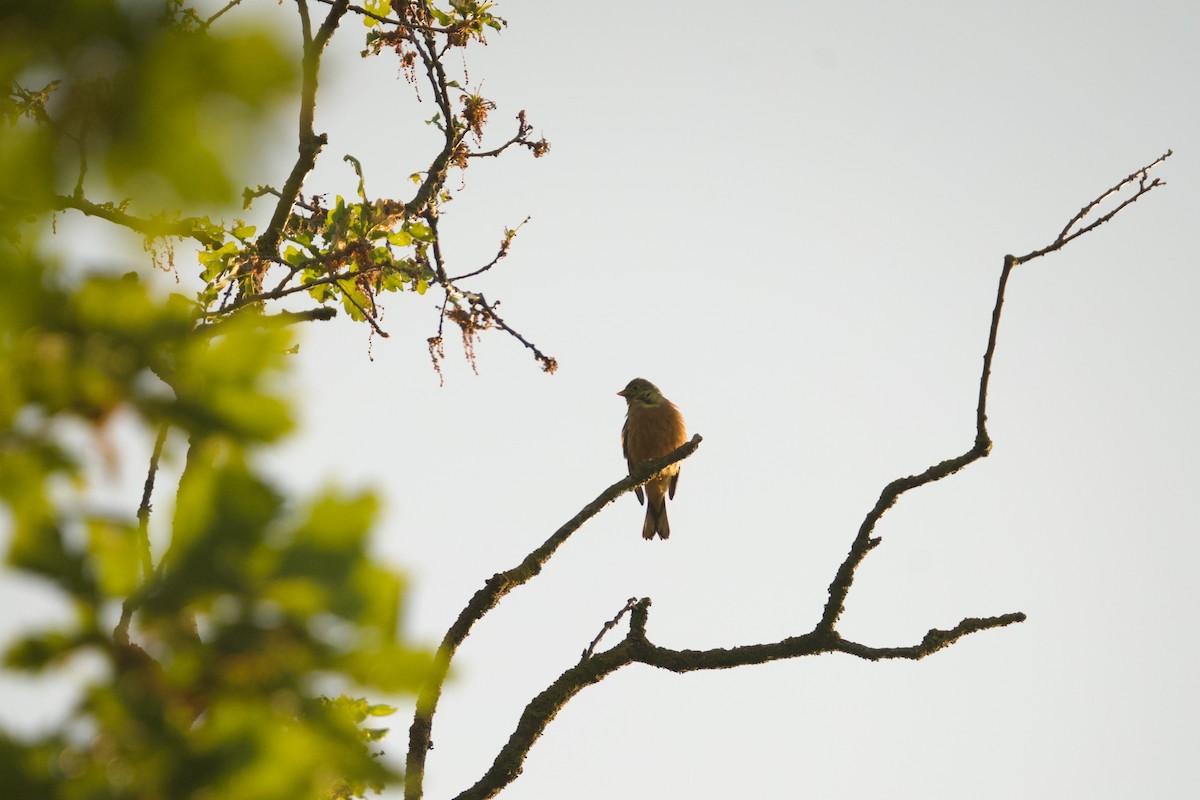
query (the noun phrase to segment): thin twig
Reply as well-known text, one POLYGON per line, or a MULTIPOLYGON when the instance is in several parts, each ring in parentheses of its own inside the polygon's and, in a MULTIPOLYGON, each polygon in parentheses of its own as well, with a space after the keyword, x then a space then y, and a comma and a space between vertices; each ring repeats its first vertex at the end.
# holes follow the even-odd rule
POLYGON ((530 221, 530 217, 526 217, 522 222, 512 229, 505 228, 505 233, 499 248, 492 260, 483 266, 471 272, 448 278, 448 282, 452 283, 479 275, 491 269, 508 255, 511 244, 517 233, 524 225, 530 221))
POLYGON ((162 423, 157 433, 151 456, 142 496, 136 515, 138 522, 138 545, 143 576, 142 589, 125 598, 122 604, 120 619, 114 630, 114 641, 121 646, 129 646, 128 630, 134 612, 141 602, 143 590, 155 575, 148 531, 149 518, 152 510, 151 500, 160 459, 164 448, 169 429, 168 423, 162 423))
POLYGON ((230 0, 227 4, 219 10, 213 14, 201 24, 201 30, 207 30, 213 23, 227 12, 242 2, 242 0, 230 0))
POLYGON ((227 314, 249 305, 270 300, 279 299, 300 292, 324 285, 364 277, 369 277, 379 272, 385 271, 391 265, 375 264, 362 268, 354 267, 347 270, 310 281, 299 285, 287 287, 278 287, 271 291, 242 297, 227 304, 214 313, 227 314))
POLYGON ((633 609, 638 601, 638 597, 630 597, 621 610, 610 620, 605 623, 600 631, 585 650, 581 653, 581 661, 591 657, 595 651, 595 649, 606 633, 616 626, 624 615, 633 609))
POLYGON ((149 580, 153 571, 153 562, 148 533, 149 518, 152 509, 151 499, 160 458, 165 444, 169 428, 168 423, 162 423, 159 428, 154 445, 144 486, 140 505, 137 512, 139 548, 141 552, 143 579, 149 580))
POLYGON ((495 310, 495 304, 489 304, 481 293, 467 292, 460 289, 448 280, 442 285, 448 297, 465 301, 481 311, 494 324, 517 340, 533 353, 536 360, 542 365, 542 369, 548 373, 554 373, 558 367, 557 360, 552 356, 546 355, 535 345, 506 323, 495 310))
POLYGON ((1148 181, 1148 172, 1174 154, 1169 148, 1165 153, 1147 165, 1132 173, 1111 187, 1080 210, 1064 227, 1054 242, 1043 248, 1018 257, 1014 257, 1015 264, 1022 264, 1058 250, 1074 239, 1091 231, 1111 220, 1121 211, 1155 188, 1166 184, 1157 177, 1148 181), (1135 193, 1107 212, 1087 225, 1072 232, 1073 228, 1085 219, 1107 198, 1119 192, 1136 180, 1138 187, 1135 193))

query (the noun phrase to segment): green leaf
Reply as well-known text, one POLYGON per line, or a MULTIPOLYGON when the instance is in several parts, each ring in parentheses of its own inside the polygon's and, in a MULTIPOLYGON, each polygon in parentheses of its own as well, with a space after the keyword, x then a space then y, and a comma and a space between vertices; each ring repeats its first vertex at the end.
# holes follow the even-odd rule
POLYGON ((237 238, 244 241, 252 237, 256 231, 256 226, 250 225, 242 225, 235 228, 231 231, 232 235, 237 238))
POLYGON ((417 693, 433 669, 434 660, 430 652, 414 650, 396 643, 386 643, 376 648, 351 652, 341 659, 340 665, 356 682, 365 687, 372 687, 388 693, 417 693))
POLYGON ((361 162, 352 155, 347 154, 343 156, 343 160, 352 164, 358 178, 357 191, 358 196, 365 202, 366 201, 365 188, 365 182, 361 162))
POLYGON ((238 242, 228 242, 214 250, 201 251, 197 256, 199 262, 204 268, 201 273, 201 279, 208 283, 227 271, 230 257, 239 251, 238 242))
POLYGON ((147 611, 172 619, 181 610, 197 602, 206 603, 221 594, 245 595, 259 583, 252 571, 256 560, 263 547, 268 528, 280 510, 281 500, 276 492, 247 468, 239 449, 220 439, 212 438, 193 442, 187 465, 180 481, 173 521, 174 539, 166 557, 166 567, 155 591, 147 600, 147 611))
POLYGON ((423 242, 432 242, 435 238, 433 233, 429 226, 423 223, 411 223, 404 228, 414 238, 423 242))
POLYGON ((306 259, 305 255, 295 247, 290 245, 285 248, 283 257, 286 262, 293 266, 298 266, 303 263, 306 259))
POLYGON ((380 279, 378 285, 378 290, 383 291, 399 291, 403 289, 405 281, 405 275, 398 269, 390 268, 383 270, 380 274, 380 279))
POLYGON ((5 654, 4 661, 6 666, 20 670, 39 671, 67 657, 82 647, 98 644, 103 645, 106 639, 97 632, 70 631, 54 631, 32 635, 19 640, 12 645, 5 654))
MULTIPOLYGON (((388 16, 391 12, 391 0, 365 0, 364 5, 365 10, 372 14, 379 16, 388 16)), ((368 16, 364 16, 364 24, 368 27, 373 27, 378 25, 378 20, 368 16)))
POLYGON ((272 441, 291 429, 291 416, 287 404, 273 392, 269 381, 283 366, 283 359, 292 342, 288 329, 252 315, 242 314, 223 321, 210 337, 195 336, 183 342, 175 352, 174 369, 161 375, 175 390, 175 400, 165 408, 186 431, 201 435, 226 434, 245 440, 272 441))

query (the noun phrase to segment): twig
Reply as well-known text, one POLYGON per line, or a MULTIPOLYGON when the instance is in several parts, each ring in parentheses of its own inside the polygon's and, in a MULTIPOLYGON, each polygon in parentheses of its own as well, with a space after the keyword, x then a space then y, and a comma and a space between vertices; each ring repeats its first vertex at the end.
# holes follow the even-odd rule
POLYGON ((491 261, 474 271, 446 279, 451 283, 468 278, 474 277, 488 271, 507 256, 512 241, 523 226, 530 221, 530 217, 526 217, 522 222, 512 229, 505 228, 505 233, 497 252, 491 261))
MULTIPOLYGON (((370 265, 364 268, 354 267, 350 269, 319 278, 307 283, 288 287, 280 286, 273 290, 266 292, 242 297, 227 304, 214 313, 227 314, 249 305, 270 300, 279 299, 299 292, 306 291, 319 286, 362 277, 367 277, 384 270, 389 265, 370 265)), ((349 253, 349 248, 343 248, 345 252, 349 253)))
POLYGON ((517 115, 518 125, 518 130, 516 134, 507 141, 494 149, 486 151, 467 152, 467 158, 478 158, 495 157, 500 155, 513 145, 524 142, 529 134, 532 130, 532 126, 527 123, 524 110, 517 115))
POLYGON ((227 12, 242 2, 242 0, 230 0, 227 4, 219 10, 213 14, 201 24, 201 30, 206 30, 218 19, 227 12))
POLYGON ((1148 172, 1174 154, 1169 148, 1165 153, 1147 165, 1137 170, 1107 190, 1080 210, 1064 227, 1052 244, 1014 259, 1015 264, 1021 264, 1058 250, 1074 239, 1091 231, 1115 217, 1119 212, 1155 188, 1166 184, 1159 179, 1148 180, 1148 172), (1138 187, 1134 194, 1127 198, 1108 212, 1087 225, 1072 232, 1073 228, 1085 219, 1107 198, 1119 192, 1136 180, 1138 187))
MULTIPOLYGON (((448 297, 466 301, 473 307, 478 309, 497 327, 512 336, 532 352, 536 360, 541 364, 544 371, 552 374, 557 370, 558 366, 556 359, 543 353, 536 345, 526 339, 518 332, 507 324, 498 314, 495 310, 495 304, 489 304, 481 293, 467 292, 460 289, 451 282, 446 280, 442 285, 448 297)), ((439 336, 441 333, 441 328, 439 323, 439 336)))
POLYGON ((610 620, 605 623, 600 631, 581 655, 581 661, 591 657, 599 643, 605 634, 618 624, 621 618, 634 607, 638 600, 636 597, 631 597, 627 601, 623 608, 610 620))
POLYGON ((136 514, 138 521, 138 542, 143 578, 142 589, 130 595, 123 601, 119 621, 114 630, 114 640, 119 646, 129 646, 128 630, 134 612, 141 602, 144 589, 154 576, 154 568, 148 533, 149 518, 152 509, 151 500, 159 463, 169 429, 168 423, 162 423, 159 428, 153 448, 140 504, 136 514))
POLYGON ((144 486, 140 505, 137 512, 138 526, 139 548, 141 552, 143 575, 144 580, 149 580, 153 571, 153 562, 149 539, 148 530, 149 519, 152 508, 151 499, 160 458, 164 447, 169 428, 168 424, 162 423, 159 428, 154 445, 144 486))

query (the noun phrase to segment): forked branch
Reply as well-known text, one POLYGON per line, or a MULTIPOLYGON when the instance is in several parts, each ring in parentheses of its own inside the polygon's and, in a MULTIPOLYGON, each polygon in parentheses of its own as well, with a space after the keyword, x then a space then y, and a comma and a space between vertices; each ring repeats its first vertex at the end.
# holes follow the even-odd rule
POLYGON ((1022 256, 1005 255, 1000 276, 981 373, 976 414, 976 435, 972 447, 963 454, 935 464, 918 475, 896 479, 885 487, 873 509, 866 516, 846 558, 840 566, 829 590, 829 597, 818 627, 832 631, 844 608, 844 602, 852 583, 855 571, 865 557, 881 540, 871 536, 878 521, 903 493, 949 476, 990 453, 992 443, 986 429, 988 391, 1003 305, 1009 277, 1014 267, 1061 249, 1069 242, 1096 229, 1155 188, 1166 184, 1157 177, 1150 179, 1149 172, 1173 154, 1169 149, 1165 154, 1108 188, 1071 218, 1051 244, 1022 256), (1094 217, 1101 204, 1131 186, 1135 188, 1109 211, 1094 217))
POLYGON ((825 653, 840 652, 870 660, 897 659, 919 660, 974 632, 1001 627, 1024 620, 1026 615, 1018 613, 983 619, 967 618, 948 631, 933 629, 916 645, 894 648, 874 648, 845 640, 835 633, 812 632, 773 643, 704 650, 677 650, 656 645, 648 640, 645 631, 651 600, 643 597, 632 605, 630 628, 625 638, 613 648, 585 658, 565 672, 527 705, 514 731, 488 770, 475 785, 456 796, 455 800, 483 800, 494 796, 521 774, 524 761, 535 741, 566 703, 583 689, 600 681, 622 667, 636 663, 680 673, 703 670, 724 669, 825 653))
MULTIPOLYGON (((1004 256, 980 378, 974 442, 966 452, 934 464, 918 474, 896 479, 886 485, 860 526, 846 558, 837 569, 822 616, 812 631, 772 643, 703 650, 677 650, 653 644, 646 635, 650 598, 631 599, 584 652, 583 657, 528 704, 509 739, 485 774, 456 800, 479 800, 495 796, 520 774, 529 749, 559 711, 574 695, 624 666, 639 663, 680 673, 761 664, 776 660, 838 652, 873 661, 888 659, 919 660, 951 645, 968 635, 1025 621, 1025 614, 1018 612, 983 618, 965 618, 948 630, 930 629, 919 643, 898 647, 876 647, 843 639, 836 627, 859 565, 882 540, 873 533, 880 519, 904 493, 947 477, 989 454, 992 446, 986 427, 988 390, 1007 284, 1014 267, 1062 248, 1071 241, 1099 227, 1163 182, 1147 173, 1171 155, 1170 151, 1108 189, 1074 216, 1051 244, 1022 256, 1004 256), (602 636, 614 627, 627 612, 630 616, 629 631, 619 643, 606 651, 594 652, 602 636), (1106 213, 1098 214, 1099 205, 1132 187, 1132 191, 1106 213)), ((644 471, 611 487, 515 569, 495 576, 473 599, 442 642, 440 673, 422 695, 411 732, 406 799, 421 797, 424 763, 433 713, 449 661, 471 627, 511 588, 532 578, 566 536, 613 499, 649 477, 644 471)), ((667 460, 650 465, 654 471, 682 457, 682 451, 697 444, 699 436, 667 460)))

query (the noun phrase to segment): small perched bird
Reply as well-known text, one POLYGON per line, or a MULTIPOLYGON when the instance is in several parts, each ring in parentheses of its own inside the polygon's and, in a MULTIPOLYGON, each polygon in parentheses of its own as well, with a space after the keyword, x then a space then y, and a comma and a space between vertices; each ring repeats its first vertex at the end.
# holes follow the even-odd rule
MULTIPOLYGON (((666 456, 687 442, 685 423, 677 407, 665 398, 653 384, 643 378, 634 378, 618 395, 624 397, 628 406, 626 420, 622 430, 622 447, 631 473, 641 464, 666 456)), ((670 531, 666 509, 667 496, 673 499, 678 481, 679 465, 674 464, 650 481, 635 490, 639 501, 647 506, 642 533, 644 539, 652 539, 656 534, 665 540, 669 537, 670 531)))

